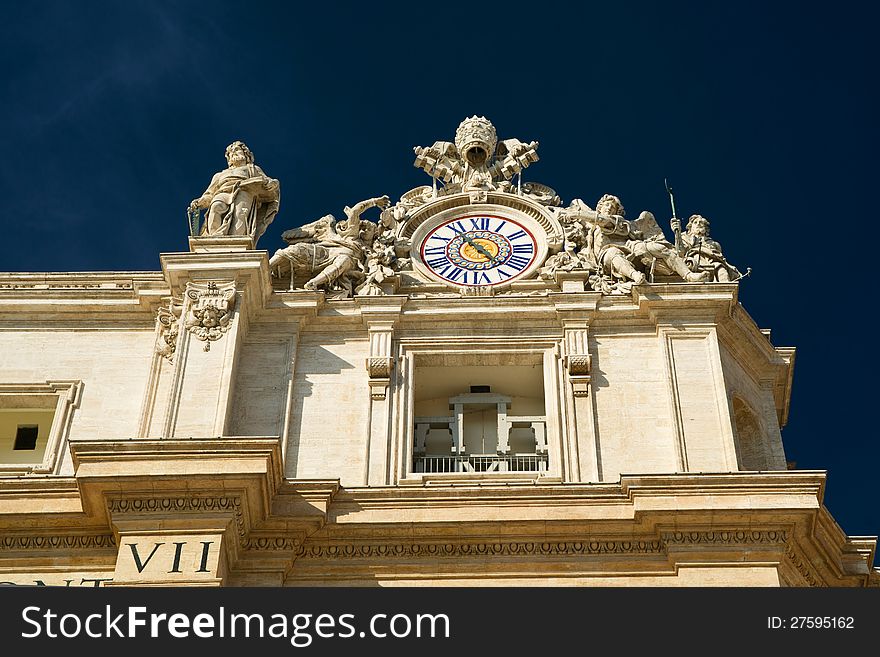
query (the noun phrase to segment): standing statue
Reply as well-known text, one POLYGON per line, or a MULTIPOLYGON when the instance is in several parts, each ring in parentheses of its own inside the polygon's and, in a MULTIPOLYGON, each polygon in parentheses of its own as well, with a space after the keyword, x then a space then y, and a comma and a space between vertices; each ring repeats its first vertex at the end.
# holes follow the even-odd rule
MULTIPOLYGON (((744 275, 734 266, 727 262, 722 253, 720 244, 709 237, 709 221, 701 215, 695 214, 689 218, 685 232, 681 233, 682 246, 685 252, 685 259, 692 270, 699 272, 707 272, 711 281, 722 282, 736 281, 744 275)), ((673 228, 679 220, 673 218, 673 228)))
POLYGON ((257 242, 278 212, 280 200, 280 181, 268 177, 254 162, 253 154, 243 142, 235 141, 226 148, 228 168, 215 174, 205 192, 190 203, 189 212, 194 230, 194 236, 208 237, 227 236, 250 236, 257 242), (204 226, 198 229, 198 218, 200 209, 207 209, 204 226))
POLYGON ((343 288, 350 296, 353 291, 353 283, 364 278, 364 262, 380 227, 376 223, 359 219, 362 213, 371 207, 388 208, 390 201, 387 195, 362 201, 351 208, 345 207, 346 221, 337 222, 333 215, 326 215, 317 221, 284 232, 281 237, 291 245, 276 252, 269 261, 270 270, 278 274, 283 274, 285 268, 290 270, 292 288, 295 278, 310 277, 303 287, 308 290, 316 290, 319 286, 343 288))

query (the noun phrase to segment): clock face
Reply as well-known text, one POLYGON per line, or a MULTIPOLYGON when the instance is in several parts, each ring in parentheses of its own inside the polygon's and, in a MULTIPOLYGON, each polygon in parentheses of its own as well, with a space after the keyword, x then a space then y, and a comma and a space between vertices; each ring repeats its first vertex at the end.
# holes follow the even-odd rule
POLYGON ((441 224, 430 230, 421 242, 419 252, 421 263, 435 276, 446 282, 460 286, 492 286, 506 283, 521 276, 534 262, 538 253, 538 243, 534 234, 529 228, 512 218, 480 213, 457 217, 441 224))

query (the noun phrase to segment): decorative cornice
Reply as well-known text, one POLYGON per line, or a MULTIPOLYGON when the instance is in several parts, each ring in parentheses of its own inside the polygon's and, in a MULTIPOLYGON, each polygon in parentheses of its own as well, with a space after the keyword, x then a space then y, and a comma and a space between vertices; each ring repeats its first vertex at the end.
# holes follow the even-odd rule
POLYGON ((105 549, 116 549, 115 537, 111 534, 98 534, 96 535, 51 535, 5 536, 0 539, 0 551, 23 551, 52 549, 57 550, 82 550, 105 549))
POLYGON ((814 587, 823 587, 824 585, 819 579, 815 577, 803 559, 797 553, 791 545, 786 545, 785 552, 786 558, 805 579, 809 586, 814 587))
POLYGON ((110 511, 117 513, 151 513, 172 511, 176 512, 229 511, 240 512, 241 502, 240 497, 155 497, 117 498, 110 500, 110 511))
POLYGON ((150 514, 223 512, 232 513, 238 529, 239 543, 243 543, 247 534, 243 513, 241 497, 235 496, 211 496, 209 497, 139 497, 115 498, 110 500, 109 507, 111 512, 117 514, 150 514))
POLYGON ((299 546, 300 542, 296 539, 283 537, 257 537, 255 538, 248 538, 241 542, 241 549, 255 551, 291 551, 295 549, 299 546))
POLYGON ((459 558, 489 556, 579 556, 601 554, 663 554, 664 550, 660 540, 594 540, 583 541, 464 543, 395 543, 319 544, 304 546, 296 553, 299 558, 307 560, 359 559, 368 558, 435 558, 440 557, 459 558))
POLYGON ((659 539, 636 539, 630 540, 608 539, 581 541, 537 541, 461 543, 449 542, 427 543, 325 543, 305 545, 298 552, 298 558, 319 560, 373 558, 424 557, 515 556, 578 556, 602 554, 665 554, 667 546, 696 545, 754 545, 785 546, 788 539, 788 532, 781 530, 730 530, 723 531, 664 532, 659 539))
POLYGON ((728 530, 726 531, 699 531, 677 532, 662 532, 661 536, 663 543, 667 545, 694 545, 717 544, 746 545, 761 544, 784 545, 788 539, 788 533, 783 530, 728 530))

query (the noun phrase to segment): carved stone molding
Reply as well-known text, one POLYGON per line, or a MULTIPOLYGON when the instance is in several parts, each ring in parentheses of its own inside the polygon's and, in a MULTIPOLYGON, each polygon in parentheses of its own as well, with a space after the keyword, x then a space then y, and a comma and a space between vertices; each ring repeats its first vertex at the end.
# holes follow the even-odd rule
POLYGON ((360 559, 390 558, 395 559, 403 557, 422 558, 450 557, 455 558, 489 556, 580 556, 602 554, 663 554, 664 550, 660 540, 594 540, 590 541, 538 542, 452 543, 424 543, 420 544, 396 543, 361 544, 322 544, 305 546, 299 550, 298 557, 305 560, 360 559))
POLYGON ((390 378, 394 363, 394 358, 392 354, 393 320, 372 320, 368 322, 369 340, 369 355, 365 362, 369 378, 370 396, 373 401, 384 401, 387 396, 387 390, 390 384, 390 378))
POLYGON ((49 535, 5 536, 0 539, 0 551, 25 551, 55 549, 60 550, 82 550, 105 549, 116 549, 115 537, 111 534, 97 534, 95 535, 49 535))
POLYGON ((471 287, 462 287, 459 292, 461 296, 468 297, 490 297, 495 296, 496 292, 495 288, 490 286, 475 286, 471 287))
POLYGON ((567 356, 567 367, 570 375, 585 376, 590 374, 592 361, 591 356, 588 354, 584 355, 576 354, 567 356))
POLYGON ((805 562, 790 545, 786 545, 785 552, 786 558, 793 566, 805 579, 809 586, 814 587, 822 587, 825 585, 817 578, 816 578, 808 567, 805 562))
POLYGON ((229 283, 219 286, 214 282, 209 282, 205 285, 191 283, 187 284, 186 295, 190 301, 186 322, 186 328, 196 339, 205 342, 204 350, 209 352, 211 342, 218 340, 229 330, 235 305, 235 296, 236 292, 234 283, 229 283))
POLYGON ((157 314, 157 322, 158 334, 156 344, 156 352, 171 362, 176 349, 177 339, 179 332, 182 309, 182 300, 178 297, 167 297, 159 308, 157 314))
POLYGON ((299 547, 299 541, 295 539, 283 537, 258 537, 245 539, 240 546, 245 550, 256 551, 291 551, 299 547))
POLYGON ((389 357, 372 357, 367 359, 366 364, 367 370, 370 378, 389 378, 391 373, 393 362, 393 358, 389 357))
POLYGON ((577 377, 570 377, 572 388, 573 396, 577 398, 582 397, 588 397, 590 393, 590 376, 579 376, 577 377))
POLYGON ((240 544, 244 542, 247 532, 244 518, 241 498, 237 496, 181 497, 155 497, 115 498, 110 500, 109 505, 110 511, 115 514, 132 514, 136 515, 149 514, 226 512, 232 514, 235 520, 240 544))
POLYGON ((224 511, 230 510, 241 511, 241 501, 239 497, 230 497, 219 496, 215 497, 150 497, 128 498, 115 498, 110 501, 110 510, 115 513, 146 513, 183 512, 224 511))
POLYGON ((370 399, 376 401, 384 401, 387 397, 387 388, 390 382, 390 379, 371 379, 369 383, 370 387, 370 399))
MULTIPOLYGON (((664 555, 669 547, 719 545, 741 546, 746 545, 785 546, 786 556, 813 586, 819 585, 787 543, 789 536, 786 530, 732 530, 726 531, 663 532, 658 539, 635 539, 631 540, 605 539, 578 541, 530 541, 462 543, 449 542, 423 543, 386 542, 380 543, 323 543, 304 545, 298 549, 297 558, 306 560, 401 558, 429 558, 446 557, 453 558, 491 556, 580 556, 606 554, 649 554, 664 555)), ((261 549, 289 549, 281 546, 282 539, 262 539, 261 549)))
POLYGON ((783 530, 732 530, 728 531, 700 531, 678 532, 665 532, 660 535, 665 545, 694 545, 717 544, 762 544, 785 545, 788 539, 788 533, 783 530))

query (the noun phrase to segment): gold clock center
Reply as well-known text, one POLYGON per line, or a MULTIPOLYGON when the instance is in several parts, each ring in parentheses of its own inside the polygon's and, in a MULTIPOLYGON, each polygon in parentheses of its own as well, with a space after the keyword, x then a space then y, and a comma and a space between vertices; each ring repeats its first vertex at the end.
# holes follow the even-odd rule
POLYGON ((464 243, 460 250, 461 255, 469 261, 480 263, 487 262, 498 255, 499 249, 498 245, 494 242, 490 240, 482 238, 475 238, 471 240, 485 251, 491 254, 491 258, 487 257, 483 252, 479 250, 473 245, 469 243, 464 243))

